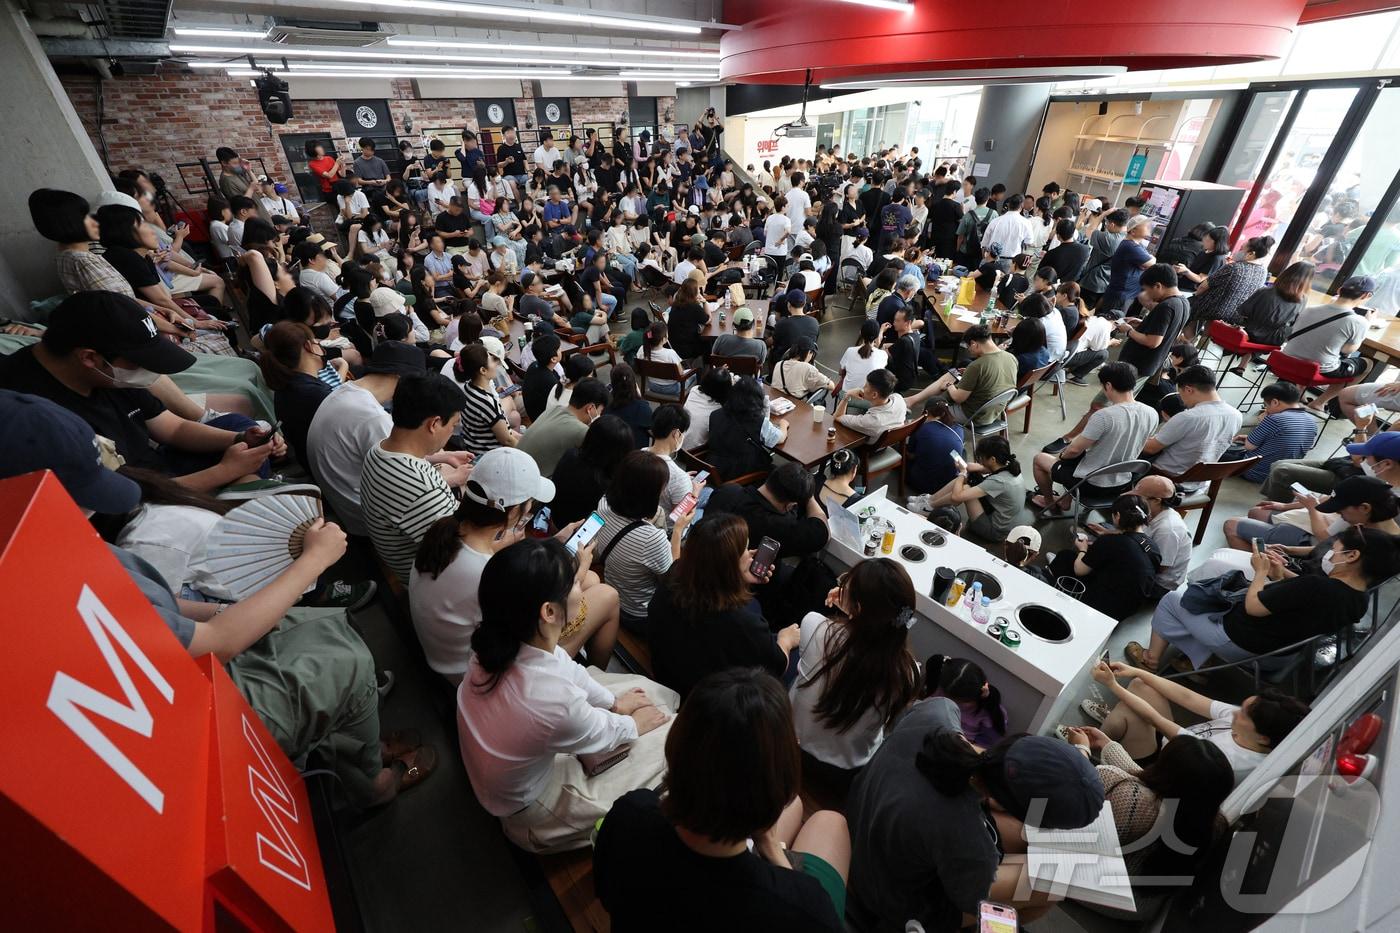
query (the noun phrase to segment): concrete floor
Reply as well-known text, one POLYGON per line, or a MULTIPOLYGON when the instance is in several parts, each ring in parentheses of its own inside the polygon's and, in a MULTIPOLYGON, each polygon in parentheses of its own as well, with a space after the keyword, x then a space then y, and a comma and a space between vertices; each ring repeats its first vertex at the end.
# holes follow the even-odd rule
MULTIPOLYGON (((392 598, 386 594, 383 601, 356 615, 355 625, 363 632, 380 666, 395 669, 398 684, 385 702, 382 714, 384 729, 415 727, 441 752, 438 772, 427 782, 385 809, 360 817, 343 816, 341 840, 357 912, 366 931, 471 929, 479 933, 568 929, 530 860, 506 842, 496 821, 477 805, 456 751, 452 699, 423 664, 410 628, 396 623, 386 609, 392 598)), ((1020 434, 1018 418, 1012 436, 1014 450, 1028 469, 1031 456, 1084 413, 1096 388, 1066 387, 1067 422, 1060 419, 1058 401, 1046 393, 1039 399, 1029 434, 1020 434)), ((1200 562, 1225 543, 1219 528, 1227 516, 1241 515, 1259 500, 1256 486, 1237 479, 1224 483, 1211 525, 1192 562, 1200 562)), ((819 361, 832 374, 842 352, 853 343, 862 317, 845 314, 846 299, 837 299, 821 330, 819 361)), ((1115 923, 1072 905, 1052 913, 1033 927, 1041 933, 1137 929, 1135 925, 1115 923)), ((1109 642, 1114 657, 1121 657, 1123 644, 1131 640, 1147 641, 1150 608, 1121 622, 1109 642)), ((1078 700, 1091 695, 1087 677, 1065 696, 1066 711, 1057 719, 1074 724, 1085 721, 1077 708, 1078 700)), ((1046 550, 1059 550, 1069 545, 1069 520, 1043 524, 1046 550)), ((1318 455, 1329 455, 1339 442, 1343 427, 1334 423, 1317 446, 1318 455)))

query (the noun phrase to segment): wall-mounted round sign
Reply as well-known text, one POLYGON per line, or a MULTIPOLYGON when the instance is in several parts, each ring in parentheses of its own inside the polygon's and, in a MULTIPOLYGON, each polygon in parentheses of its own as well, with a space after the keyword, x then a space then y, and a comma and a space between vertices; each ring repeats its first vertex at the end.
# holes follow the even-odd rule
POLYGON ((498 104, 489 104, 487 110, 488 120, 495 125, 504 125, 504 109, 498 104))
POLYGON ((355 118, 360 125, 367 129, 372 129, 378 124, 377 115, 374 109, 369 106, 361 106, 355 110, 355 118))
POLYGON ((553 123, 558 123, 561 117, 561 111, 559 107, 556 103, 547 103, 545 107, 545 115, 548 122, 553 123))

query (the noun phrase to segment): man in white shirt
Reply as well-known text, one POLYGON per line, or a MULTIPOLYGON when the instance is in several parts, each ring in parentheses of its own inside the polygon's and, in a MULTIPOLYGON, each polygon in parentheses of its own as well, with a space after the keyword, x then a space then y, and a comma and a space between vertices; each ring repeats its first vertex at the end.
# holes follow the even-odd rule
POLYGON ((834 417, 840 424, 866 435, 868 439, 867 443, 877 440, 884 431, 905 424, 908 413, 906 400, 897 392, 897 380, 889 370, 879 369, 868 374, 865 385, 855 393, 844 396, 834 412, 834 417), (861 414, 847 414, 847 407, 853 395, 869 404, 869 408, 861 414))
POLYGON ((1087 385, 1087 377, 1093 370, 1107 361, 1109 349, 1120 344, 1121 340, 1113 336, 1115 325, 1114 321, 1096 314, 1086 318, 1081 318, 1085 326, 1085 331, 1078 342, 1077 349, 1067 362, 1065 369, 1069 381, 1080 386, 1087 385))
POLYGON ((555 145, 551 130, 545 130, 541 135, 541 142, 532 155, 535 166, 548 172, 552 171, 555 164, 562 159, 562 155, 555 145))
POLYGON ((1178 501, 1176 485, 1164 476, 1146 476, 1134 486, 1130 493, 1143 498, 1147 502, 1150 518, 1148 524, 1142 530, 1157 548, 1161 559, 1160 567, 1154 581, 1158 589, 1157 596, 1174 591, 1186 579, 1192 551, 1192 534, 1179 513, 1170 504, 1178 501))
POLYGON ((393 394, 392 429, 384 440, 371 446, 364 459, 360 483, 361 508, 378 558, 403 582, 408 582, 418 547, 429 528, 439 519, 452 515, 458 506, 451 487, 464 485, 471 471, 470 465, 451 467, 431 464, 427 458, 438 454, 457 429, 467 397, 454 381, 438 372, 399 378, 393 394))
MULTIPOLYGON (((389 435, 394 423, 383 406, 392 399, 400 377, 421 375, 426 371, 422 350, 400 341, 383 341, 376 347, 362 377, 337 388, 320 404, 308 430, 306 455, 312 473, 347 532, 362 536, 370 533, 361 508, 360 485, 365 459, 371 448, 389 435)), ((443 452, 426 458, 431 462, 442 462, 457 466, 469 462, 469 455, 443 452)))
POLYGON ((978 206, 976 200, 974 193, 977 185, 977 177, 969 175, 962 180, 962 184, 961 203, 965 212, 974 210, 978 206))
POLYGON ((1032 221, 1021 214, 1023 199, 1020 195, 1013 195, 1006 199, 1005 211, 990 221, 981 238, 984 247, 989 244, 996 244, 1000 249, 999 255, 1003 257, 1013 257, 1025 252, 1027 246, 1033 242, 1036 232, 1032 221))
MULTIPOLYGON (((1205 366, 1195 365, 1182 370, 1177 376, 1177 389, 1186 410, 1172 417, 1143 447, 1142 459, 1152 459, 1157 470, 1162 473, 1178 476, 1200 463, 1218 461, 1232 439, 1240 430, 1243 415, 1232 405, 1223 401, 1216 390, 1214 373, 1205 366)), ((1193 492, 1205 484, 1200 482, 1177 484, 1183 492, 1193 492)))
POLYGON ((679 262, 673 271, 672 278, 673 283, 678 285, 682 283, 697 269, 696 260, 703 260, 703 250, 692 246, 683 260, 679 262))
POLYGON ((294 257, 301 267, 298 276, 298 284, 310 288, 325 297, 328 302, 334 302, 341 291, 327 272, 328 259, 319 244, 303 241, 296 246, 293 252, 294 257))
POLYGON ((794 233, 802 230, 805 219, 810 212, 812 204, 811 199, 805 189, 805 178, 801 172, 794 172, 791 177, 792 188, 786 193, 787 204, 786 213, 794 233))
POLYGON ((296 203, 286 197, 288 190, 287 185, 277 182, 273 187, 274 194, 270 196, 264 196, 260 200, 264 213, 269 217, 280 216, 284 217, 294 225, 300 224, 301 220, 296 203))

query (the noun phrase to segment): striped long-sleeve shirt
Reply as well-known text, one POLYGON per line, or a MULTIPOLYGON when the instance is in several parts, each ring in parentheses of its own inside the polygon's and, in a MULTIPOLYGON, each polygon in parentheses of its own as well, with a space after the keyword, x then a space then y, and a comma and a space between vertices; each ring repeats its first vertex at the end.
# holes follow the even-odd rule
POLYGON ((436 520, 453 514, 457 506, 455 497, 436 466, 417 456, 384 450, 380 444, 374 444, 366 456, 362 473, 360 493, 362 511, 375 549, 380 558, 404 583, 408 581, 418 546, 427 530, 436 520))

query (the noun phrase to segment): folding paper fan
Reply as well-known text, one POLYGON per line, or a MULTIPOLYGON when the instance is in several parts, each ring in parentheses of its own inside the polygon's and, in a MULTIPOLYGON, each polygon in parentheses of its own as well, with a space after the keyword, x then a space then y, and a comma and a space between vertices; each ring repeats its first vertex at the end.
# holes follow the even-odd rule
POLYGON ((313 522, 323 516, 320 498, 303 495, 271 495, 248 501, 223 516, 211 532, 206 541, 204 563, 210 575, 226 589, 230 598, 240 600, 257 591, 289 567, 301 554, 306 531, 313 522))

